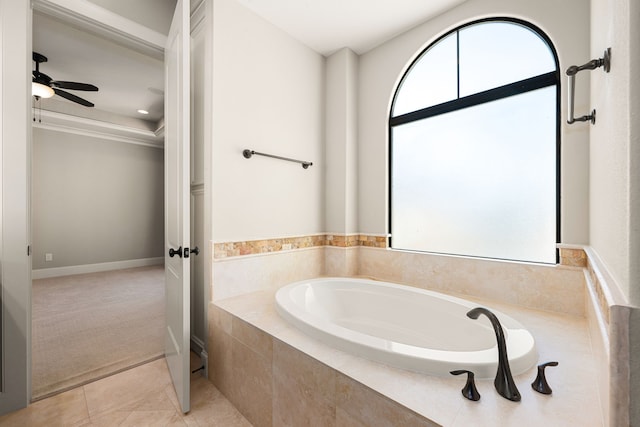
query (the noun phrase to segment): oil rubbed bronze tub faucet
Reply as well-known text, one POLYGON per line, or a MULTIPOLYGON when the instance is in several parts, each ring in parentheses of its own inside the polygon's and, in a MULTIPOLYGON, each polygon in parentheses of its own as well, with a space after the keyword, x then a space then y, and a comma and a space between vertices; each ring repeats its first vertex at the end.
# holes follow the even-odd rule
POLYGON ((496 336, 498 348, 498 366, 496 376, 494 381, 494 385, 499 394, 505 398, 512 401, 521 401, 521 396, 515 384, 510 370, 504 333, 501 325, 497 317, 488 309, 481 307, 477 307, 467 313, 467 317, 473 319, 477 319, 480 314, 484 314, 490 321, 493 327, 496 336))

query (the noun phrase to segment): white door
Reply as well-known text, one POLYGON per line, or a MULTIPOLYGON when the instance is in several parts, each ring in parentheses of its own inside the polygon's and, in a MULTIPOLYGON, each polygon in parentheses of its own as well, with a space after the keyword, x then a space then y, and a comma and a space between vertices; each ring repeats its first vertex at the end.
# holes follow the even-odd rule
POLYGON ((190 374, 189 370, 190 310, 190 179, 189 167, 190 93, 189 89, 190 65, 189 53, 190 23, 189 2, 185 0, 178 0, 165 49, 165 253, 165 282, 166 310, 165 355, 175 390, 183 412, 188 412, 190 408, 189 386, 190 374))

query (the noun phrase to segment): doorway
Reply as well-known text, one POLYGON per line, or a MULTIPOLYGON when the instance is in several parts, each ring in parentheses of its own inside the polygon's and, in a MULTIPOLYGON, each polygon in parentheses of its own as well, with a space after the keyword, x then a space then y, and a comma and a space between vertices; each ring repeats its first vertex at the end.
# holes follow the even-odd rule
POLYGON ((162 60, 136 51, 115 42, 34 10, 33 17, 33 50, 49 58, 39 69, 56 80, 89 82, 101 88, 97 94, 75 92, 97 106, 88 108, 56 96, 36 102, 33 111, 32 224, 33 246, 32 323, 32 398, 36 400, 162 356, 164 341, 164 241, 163 237, 164 217, 164 161, 162 128, 164 76, 162 60), (144 109, 149 113, 140 119, 136 109, 144 109))

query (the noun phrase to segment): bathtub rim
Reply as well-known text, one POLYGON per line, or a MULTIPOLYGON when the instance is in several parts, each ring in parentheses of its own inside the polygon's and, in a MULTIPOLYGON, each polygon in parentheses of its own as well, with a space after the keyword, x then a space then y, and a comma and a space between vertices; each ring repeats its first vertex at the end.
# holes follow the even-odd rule
MULTIPOLYGON (((445 300, 471 308, 482 306, 489 309, 498 316, 508 339, 507 345, 510 364, 513 375, 519 375, 533 368, 538 360, 538 354, 535 338, 520 322, 499 310, 458 297, 435 291, 397 283, 358 277, 321 277, 289 283, 276 290, 274 298, 275 309, 282 318, 305 334, 330 346, 360 357, 395 367, 433 376, 446 377, 451 370, 464 369, 473 371, 478 379, 489 379, 495 376, 497 365, 497 343, 489 349, 467 352, 427 349, 405 353, 388 350, 385 344, 388 340, 345 328, 330 321, 310 314, 296 304, 290 296, 290 290, 300 286, 322 282, 332 283, 345 281, 382 287, 395 288, 405 292, 413 292, 445 300), (472 352, 477 360, 468 359, 472 352), (425 358, 428 358, 428 366, 425 365, 425 358)), ((394 343, 398 347, 415 347, 407 344, 394 343)))

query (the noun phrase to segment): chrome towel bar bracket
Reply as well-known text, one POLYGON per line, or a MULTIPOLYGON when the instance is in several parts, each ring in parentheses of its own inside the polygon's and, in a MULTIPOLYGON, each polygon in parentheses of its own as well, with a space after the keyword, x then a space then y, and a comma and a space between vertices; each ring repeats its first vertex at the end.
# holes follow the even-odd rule
POLYGON ((607 48, 604 53, 602 58, 592 60, 583 65, 579 66, 574 65, 567 68, 566 73, 568 77, 568 116, 567 123, 572 124, 576 122, 584 122, 589 121, 593 124, 595 124, 596 116, 596 109, 592 110, 591 114, 575 118, 574 116, 575 90, 575 77, 578 72, 584 70, 593 70, 602 66, 604 71, 608 73, 610 69, 611 48, 607 48))
POLYGON ((307 169, 308 167, 313 165, 313 163, 305 161, 288 158, 254 151, 255 150, 243 149, 243 156, 249 160, 253 155, 257 155, 262 156, 278 159, 293 162, 300 163, 304 169, 307 169))

